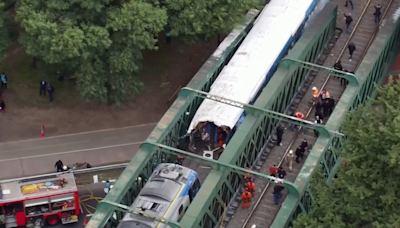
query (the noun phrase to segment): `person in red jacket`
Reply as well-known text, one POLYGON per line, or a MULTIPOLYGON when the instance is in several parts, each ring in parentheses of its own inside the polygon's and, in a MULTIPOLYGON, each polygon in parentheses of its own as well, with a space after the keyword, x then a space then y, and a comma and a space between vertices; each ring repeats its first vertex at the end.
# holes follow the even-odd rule
POLYGON ((275 164, 269 168, 270 177, 271 176, 276 177, 278 169, 279 168, 275 165, 277 164, 275 164))
POLYGON ((252 180, 248 182, 247 181, 246 188, 249 189, 250 194, 251 192, 251 197, 254 197, 255 191, 255 184, 252 180))
POLYGON ((250 193, 248 188, 245 188, 245 190, 242 194, 241 198, 242 202, 242 205, 243 209, 249 208, 250 206, 251 193, 250 193))

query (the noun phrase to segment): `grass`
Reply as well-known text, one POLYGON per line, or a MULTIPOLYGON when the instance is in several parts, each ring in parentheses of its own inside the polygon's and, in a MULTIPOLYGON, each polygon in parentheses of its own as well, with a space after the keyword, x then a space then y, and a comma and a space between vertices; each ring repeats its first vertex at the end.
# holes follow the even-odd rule
POLYGON ((32 58, 25 53, 24 48, 22 48, 18 45, 15 44, 10 47, 7 58, 5 60, 1 68, 7 75, 9 80, 8 86, 9 88, 7 92, 11 93, 10 99, 12 99, 14 104, 12 105, 33 106, 40 108, 47 108, 56 105, 60 105, 67 108, 75 106, 80 100, 78 92, 76 91, 74 82, 67 80, 61 81, 57 80, 56 75, 53 77, 42 75, 38 70, 31 67, 32 58), (42 79, 53 85, 55 89, 55 102, 49 102, 48 97, 39 96, 39 86, 42 79))

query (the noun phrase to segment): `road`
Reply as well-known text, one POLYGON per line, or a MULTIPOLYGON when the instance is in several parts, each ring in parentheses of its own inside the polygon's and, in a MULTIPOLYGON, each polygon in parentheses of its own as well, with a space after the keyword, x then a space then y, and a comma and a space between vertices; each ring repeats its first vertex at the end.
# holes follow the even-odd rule
POLYGON ((37 139, 0 143, 0 180, 19 177, 55 172, 54 165, 57 160, 62 160, 65 165, 69 165, 79 162, 87 162, 93 166, 97 166, 106 164, 130 161, 137 151, 140 145, 147 137, 157 124, 153 123, 115 129, 111 129, 73 134, 48 137, 37 139))

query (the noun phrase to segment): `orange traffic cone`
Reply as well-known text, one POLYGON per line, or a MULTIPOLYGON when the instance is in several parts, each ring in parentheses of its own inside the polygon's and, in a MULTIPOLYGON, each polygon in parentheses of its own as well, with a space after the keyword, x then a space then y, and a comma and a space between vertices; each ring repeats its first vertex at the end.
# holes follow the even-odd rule
POLYGON ((87 218, 86 216, 83 223, 84 228, 85 226, 86 228, 87 222, 88 224, 87 218))
POLYGON ((41 131, 40 138, 44 138, 45 137, 44 130, 45 128, 43 124, 41 127, 41 131))

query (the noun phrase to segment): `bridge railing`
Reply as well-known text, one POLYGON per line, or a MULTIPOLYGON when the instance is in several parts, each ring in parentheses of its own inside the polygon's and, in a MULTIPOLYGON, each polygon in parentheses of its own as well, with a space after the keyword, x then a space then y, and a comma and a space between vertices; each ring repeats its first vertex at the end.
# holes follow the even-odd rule
MULTIPOLYGON (((355 75, 360 85, 358 88, 352 87, 347 87, 344 92, 325 126, 331 130, 337 130, 340 132, 342 122, 345 114, 359 105, 365 103, 369 97, 375 97, 376 95, 374 84, 381 84, 388 73, 391 65, 398 53, 400 46, 400 21, 396 18, 389 17, 383 20, 378 33, 359 67, 355 73, 355 75)), ((310 154, 303 167, 295 182, 296 185, 302 193, 302 197, 299 203, 294 204, 289 200, 285 200, 274 222, 271 227, 276 228, 291 227, 298 214, 304 211, 300 207, 310 208, 312 201, 307 199, 313 194, 310 190, 311 173, 315 167, 324 167, 324 164, 329 164, 329 169, 324 171, 328 174, 327 181, 333 178, 341 162, 338 152, 341 152, 340 138, 335 138, 329 142, 319 138, 317 141, 310 154)), ((389 12, 388 15, 393 15, 393 12, 389 12)), ((390 10, 395 11, 395 9, 390 10)))
MULTIPOLYGON (((224 212, 224 205, 228 205, 231 201, 238 199, 237 190, 242 183, 242 175, 232 171, 220 171, 212 170, 208 176, 198 194, 203 197, 196 197, 181 221, 182 227, 215 227, 218 223, 224 212)), ((260 156, 266 156, 268 149, 264 147, 274 132, 279 119, 266 115, 255 116, 248 113, 244 121, 240 126, 220 157, 218 161, 224 163, 235 165, 239 167, 249 167, 253 165, 260 156)), ((253 106, 258 107, 279 113, 285 113, 289 114, 294 111, 295 103, 293 97, 297 94, 301 94, 305 92, 298 89, 303 84, 312 82, 306 79, 310 70, 298 68, 287 68, 281 65, 271 79, 253 106)), ((323 11, 317 17, 304 32, 302 36, 291 51, 290 50, 287 57, 301 60, 309 62, 314 62, 320 54, 325 45, 335 32, 336 26, 336 22, 337 8, 331 8, 329 12, 323 11)), ((232 216, 231 212, 235 208, 228 206, 225 221, 232 216)))

